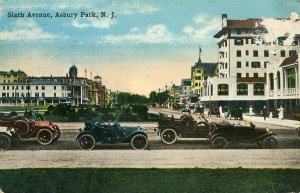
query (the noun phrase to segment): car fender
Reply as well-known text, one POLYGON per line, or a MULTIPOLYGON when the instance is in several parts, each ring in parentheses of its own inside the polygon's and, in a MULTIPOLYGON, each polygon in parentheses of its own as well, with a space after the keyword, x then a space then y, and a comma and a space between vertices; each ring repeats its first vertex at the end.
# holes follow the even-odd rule
POLYGON ((263 139, 269 136, 273 136, 272 135, 276 136, 276 134, 271 132, 267 133, 258 137, 251 141, 251 143, 257 141, 261 139, 263 139))
POLYGON ((76 138, 76 142, 79 138, 79 137, 85 134, 89 134, 93 136, 93 134, 91 132, 85 131, 80 133, 76 136, 75 140, 76 138))
POLYGON ((2 134, 6 134, 11 137, 12 136, 12 132, 11 134, 7 129, 7 127, 0 127, 0 133, 2 134))
POLYGON ((130 142, 132 138, 136 135, 140 134, 144 135, 147 139, 148 138, 147 134, 143 132, 139 131, 135 132, 134 132, 131 134, 126 138, 125 138, 123 142, 130 142))

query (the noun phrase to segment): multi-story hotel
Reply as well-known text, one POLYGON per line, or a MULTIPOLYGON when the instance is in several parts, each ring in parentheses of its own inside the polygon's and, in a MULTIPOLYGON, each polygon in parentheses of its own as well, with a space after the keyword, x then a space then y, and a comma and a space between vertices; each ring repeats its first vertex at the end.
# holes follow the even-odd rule
POLYGON ((18 71, 0 72, 0 105, 17 105, 21 104, 25 105, 40 105, 55 104, 63 102, 70 102, 74 105, 85 104, 95 104, 104 105, 106 101, 105 93, 106 89, 104 85, 102 85, 102 80, 100 76, 95 76, 93 81, 86 78, 77 76, 78 72, 77 66, 73 65, 65 76, 49 76, 37 77, 27 76, 23 71, 18 71))
POLYGON ((236 106, 247 108, 251 105, 258 109, 267 104, 270 108, 278 108, 282 106, 287 109, 300 104, 299 89, 299 71, 298 56, 300 41, 298 36, 295 37, 292 45, 288 46, 283 44, 285 37, 281 37, 269 44, 257 44, 255 40, 257 37, 257 24, 262 19, 228 20, 226 14, 222 14, 222 29, 213 37, 218 38, 219 56, 218 67, 220 72, 215 76, 209 77, 205 84, 205 92, 203 97, 201 97, 201 101, 208 105, 223 106, 223 105, 236 106))

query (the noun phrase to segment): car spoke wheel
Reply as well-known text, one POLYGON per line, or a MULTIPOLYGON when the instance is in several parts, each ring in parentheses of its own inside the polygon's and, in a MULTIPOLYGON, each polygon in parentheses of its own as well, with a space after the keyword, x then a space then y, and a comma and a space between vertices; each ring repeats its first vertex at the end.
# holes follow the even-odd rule
POLYGON ((272 149, 277 148, 278 144, 278 142, 276 138, 272 136, 268 136, 270 137, 267 137, 263 140, 262 145, 263 148, 272 149))
POLYGON ((96 143, 94 137, 92 135, 88 134, 83 134, 85 135, 80 136, 78 140, 79 145, 81 149, 88 150, 89 150, 93 149, 96 143))
POLYGON ((13 127, 16 131, 18 133, 22 136, 26 135, 28 133, 29 129, 29 125, 27 121, 23 120, 16 120, 18 121, 14 122, 13 127))
POLYGON ((61 130, 58 128, 57 128, 54 134, 53 138, 53 142, 57 141, 61 136, 61 130))
POLYGON ((47 129, 42 129, 38 132, 37 137, 37 139, 39 143, 43 145, 47 145, 51 143, 53 139, 53 136, 51 131, 47 129))
POLYGON ((0 134, 0 150, 6 150, 10 148, 11 142, 10 138, 9 136, 4 134, 0 134))
POLYGON ((172 129, 166 129, 162 132, 161 137, 162 141, 166 144, 172 144, 176 142, 178 136, 177 135, 176 131, 172 129))
POLYGON ((12 140, 11 141, 12 145, 17 146, 19 146, 21 141, 21 137, 20 134, 16 133, 13 133, 12 136, 12 140))
POLYGON ((220 136, 215 138, 214 138, 212 142, 212 147, 218 149, 224 149, 226 148, 228 143, 226 138, 220 136))
POLYGON ((146 148, 148 143, 148 140, 146 136, 141 134, 137 134, 139 135, 135 135, 132 139, 131 142, 132 148, 138 150, 142 150, 146 148))

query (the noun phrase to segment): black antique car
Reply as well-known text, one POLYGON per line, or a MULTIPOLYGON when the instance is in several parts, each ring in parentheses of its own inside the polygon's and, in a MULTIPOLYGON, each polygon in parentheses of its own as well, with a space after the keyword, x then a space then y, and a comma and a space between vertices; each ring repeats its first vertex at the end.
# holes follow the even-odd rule
POLYGON ((109 123, 90 121, 86 121, 84 130, 80 129, 80 133, 77 135, 76 139, 81 149, 89 150, 94 148, 96 143, 98 142, 111 144, 118 143, 131 143, 132 149, 146 149, 148 142, 148 138, 144 128, 139 126, 122 126, 117 122, 109 123))
POLYGON ((159 135, 160 135, 162 141, 166 144, 171 144, 175 143, 178 138, 207 138, 209 130, 209 125, 207 121, 206 121, 204 117, 200 118, 203 120, 199 121, 196 121, 191 115, 187 114, 183 115, 178 119, 174 118, 174 116, 169 117, 168 115, 161 113, 160 116, 161 116, 159 121, 158 122, 158 127, 154 128, 154 131, 159 135))
POLYGON ((215 108, 217 107, 213 108, 210 108, 208 112, 208 116, 217 115, 215 116, 220 117, 220 113, 219 108, 215 108))
POLYGON ((250 121, 243 120, 236 124, 232 124, 228 122, 218 123, 212 123, 211 127, 212 127, 208 135, 210 140, 212 143, 212 147, 215 148, 226 148, 228 144, 228 143, 232 142, 249 143, 256 143, 259 147, 264 148, 276 148, 278 144, 277 140, 274 133, 270 132, 268 128, 256 128, 254 124, 250 121))

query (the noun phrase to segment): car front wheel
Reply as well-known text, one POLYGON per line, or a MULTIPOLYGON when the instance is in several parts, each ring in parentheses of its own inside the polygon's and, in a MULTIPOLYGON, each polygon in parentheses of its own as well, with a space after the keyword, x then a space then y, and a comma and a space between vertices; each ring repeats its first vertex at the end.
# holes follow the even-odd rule
POLYGON ((96 142, 93 136, 89 134, 83 134, 85 135, 81 135, 78 140, 79 146, 81 149, 86 150, 90 150, 94 148, 96 143, 96 142))
POLYGON ((164 143, 167 144, 172 144, 176 142, 178 136, 177 135, 176 131, 172 129, 165 129, 161 134, 161 138, 164 143))
POLYGON ((216 149, 224 149, 226 148, 228 143, 226 138, 220 136, 215 138, 212 140, 212 147, 216 149))
POLYGON ((4 134, 0 134, 0 150, 6 150, 10 148, 11 142, 10 137, 8 135, 4 134))
POLYGON ((137 134, 139 135, 136 135, 132 138, 131 143, 133 149, 138 150, 142 150, 146 148, 148 143, 148 140, 146 136, 141 134, 137 134))
POLYGON ((272 136, 269 136, 265 138, 262 143, 262 147, 268 149, 272 149, 277 148, 278 144, 278 142, 276 138, 272 136))
POLYGON ((38 133, 37 135, 37 139, 40 144, 43 145, 47 145, 51 143, 53 139, 53 136, 51 131, 47 129, 41 129, 38 133))

